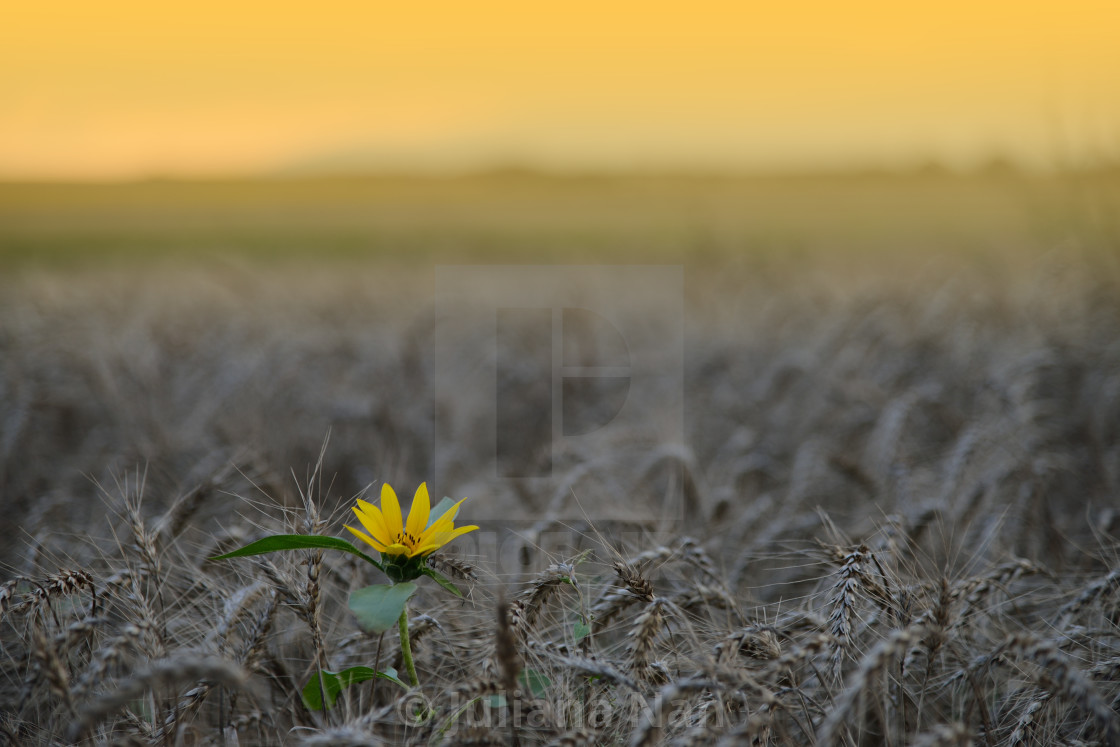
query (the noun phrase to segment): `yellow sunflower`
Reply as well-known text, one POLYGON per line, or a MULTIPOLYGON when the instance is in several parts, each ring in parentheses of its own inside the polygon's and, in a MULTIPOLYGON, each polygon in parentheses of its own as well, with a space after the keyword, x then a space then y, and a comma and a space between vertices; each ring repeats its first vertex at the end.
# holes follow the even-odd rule
POLYGON ((416 490, 407 521, 403 521, 399 502, 393 488, 385 483, 382 488, 380 509, 367 501, 359 500, 353 510, 367 533, 347 526, 348 530, 382 554, 383 558, 400 558, 411 559, 426 556, 460 536, 479 528, 473 525, 456 528, 453 522, 459 507, 465 498, 457 502, 429 523, 431 508, 426 483, 422 483, 416 490))

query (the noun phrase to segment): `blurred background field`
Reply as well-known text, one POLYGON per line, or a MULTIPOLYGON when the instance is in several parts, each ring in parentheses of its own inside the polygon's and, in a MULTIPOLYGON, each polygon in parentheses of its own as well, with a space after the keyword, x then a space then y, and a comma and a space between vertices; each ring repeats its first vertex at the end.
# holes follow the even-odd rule
POLYGON ((114 183, 0 183, 0 261, 8 270, 23 266, 104 266, 115 261, 246 259, 268 262, 303 258, 314 264, 340 259, 410 265, 455 262, 671 262, 695 265, 731 262, 798 262, 839 256, 874 259, 868 265, 949 255, 1000 256, 1013 262, 1042 253, 1100 253, 1116 242, 1120 173, 1108 168, 1032 175, 999 165, 978 172, 959 173, 933 168, 909 172, 744 175, 664 174, 563 175, 514 170, 457 176, 371 176, 241 180, 155 180, 114 183))
MULTIPOLYGON (((727 411, 706 409, 713 382, 729 388, 770 386, 785 368, 831 379, 817 345, 850 345, 877 316, 885 314, 897 361, 848 352, 855 376, 925 357, 928 334, 959 359, 949 380, 929 382, 971 398, 982 377, 981 353, 1020 356, 1108 339, 1120 273, 1120 175, 1108 168, 1041 174, 1002 165, 968 173, 933 168, 904 172, 737 175, 607 174, 563 175, 524 171, 446 175, 0 184, 0 256, 5 363, 4 522, 29 541, 51 525, 26 526, 27 514, 76 501, 95 513, 93 481, 104 483, 124 468, 154 467, 151 478, 176 493, 203 456, 255 449, 282 486, 285 472, 311 463, 328 428, 357 436, 336 438, 330 464, 338 468, 340 495, 352 495, 373 479, 421 479, 432 472, 432 407, 472 408, 471 403, 433 401, 432 320, 434 270, 453 264, 672 264, 685 270, 687 432, 719 453, 708 419, 727 411), (979 341, 987 334, 1011 347, 986 350, 979 341)), ((791 420, 767 425, 805 438, 791 420)), ((879 391, 864 418, 886 404, 879 391)), ((23 552, 13 543, 4 559, 13 563, 23 552)), ((916 386, 907 376, 886 386, 916 386)))

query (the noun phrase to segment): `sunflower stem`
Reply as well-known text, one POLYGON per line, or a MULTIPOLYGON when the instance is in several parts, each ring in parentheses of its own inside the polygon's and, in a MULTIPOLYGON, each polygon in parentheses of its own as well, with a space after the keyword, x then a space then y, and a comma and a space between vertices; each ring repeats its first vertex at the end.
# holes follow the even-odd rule
POLYGON ((401 613, 398 623, 403 662, 408 672, 410 680, 410 684, 414 687, 418 686, 418 680, 413 659, 409 636, 408 622, 407 603, 406 603, 401 613))

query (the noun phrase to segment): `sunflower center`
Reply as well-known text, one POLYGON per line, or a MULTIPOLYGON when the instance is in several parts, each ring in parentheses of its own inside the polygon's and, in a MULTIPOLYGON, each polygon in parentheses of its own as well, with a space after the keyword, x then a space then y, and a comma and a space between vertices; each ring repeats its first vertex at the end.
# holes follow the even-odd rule
POLYGON ((401 531, 397 538, 397 543, 410 547, 415 547, 418 543, 418 539, 409 533, 401 531))

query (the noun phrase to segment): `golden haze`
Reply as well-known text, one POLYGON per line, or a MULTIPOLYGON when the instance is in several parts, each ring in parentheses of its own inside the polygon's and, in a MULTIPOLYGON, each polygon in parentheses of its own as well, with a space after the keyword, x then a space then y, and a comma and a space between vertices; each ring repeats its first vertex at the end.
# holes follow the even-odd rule
POLYGON ((510 163, 559 168, 694 167, 706 168, 834 166, 936 158, 962 166, 997 153, 1039 166, 1064 158, 1116 156, 1119 127, 1120 4, 1097 1, 916 3, 808 0, 786 3, 704 2, 472 2, 378 3, 326 0, 314 4, 83 2, 10 4, 0 34, 0 178, 93 179, 172 175, 259 174, 355 168, 460 168, 510 163))

